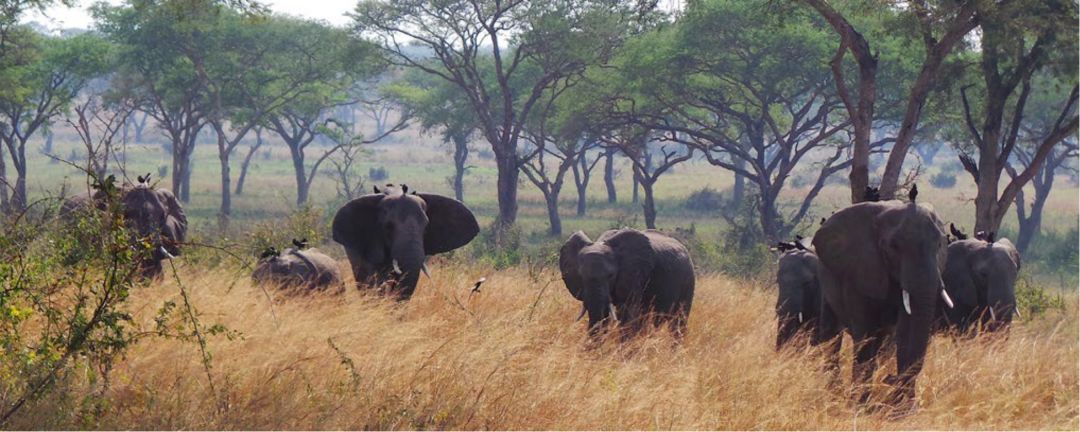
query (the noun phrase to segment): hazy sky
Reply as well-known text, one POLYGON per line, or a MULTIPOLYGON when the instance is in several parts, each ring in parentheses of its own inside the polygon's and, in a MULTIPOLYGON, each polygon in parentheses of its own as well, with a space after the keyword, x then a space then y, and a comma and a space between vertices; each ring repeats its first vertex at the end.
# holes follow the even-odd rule
MULTIPOLYGON (((352 10, 356 6, 357 0, 264 0, 260 2, 276 12, 323 20, 335 25, 345 25, 350 21, 344 14, 352 10)), ((87 28, 91 26, 92 19, 86 9, 97 1, 93 0, 77 0, 77 6, 70 8, 60 6, 49 8, 44 16, 38 13, 29 14, 23 21, 37 21, 53 29, 60 28, 87 28)), ((109 3, 118 4, 121 0, 105 0, 109 3)))

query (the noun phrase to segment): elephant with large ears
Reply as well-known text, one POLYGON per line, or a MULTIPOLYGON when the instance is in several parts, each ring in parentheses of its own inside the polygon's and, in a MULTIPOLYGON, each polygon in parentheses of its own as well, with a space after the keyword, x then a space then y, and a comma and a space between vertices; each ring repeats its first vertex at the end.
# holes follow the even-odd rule
POLYGON ((166 189, 155 189, 147 183, 139 183, 132 187, 125 187, 121 192, 121 199, 125 219, 132 230, 133 240, 148 239, 152 247, 150 255, 143 263, 143 273, 148 276, 157 277, 163 273, 162 261, 181 254, 180 246, 185 240, 187 228, 187 219, 179 202, 173 193, 166 189))
MULTIPOLYGON (((944 266, 947 241, 943 225, 931 208, 915 203, 911 193, 912 202, 891 201, 858 203, 834 213, 815 234, 813 244, 819 259, 819 274, 824 300, 815 344, 829 341, 830 369, 836 373, 842 330, 849 332, 855 344, 853 385, 864 384, 871 378, 876 367, 876 356, 885 339, 891 335, 896 346, 897 375, 888 377, 887 382, 894 385, 893 402, 914 404, 915 380, 921 370, 939 297, 946 298, 941 275, 944 266)), ((864 386, 859 386, 858 399, 864 403, 870 395, 864 386)))
POLYGON ((951 308, 942 301, 938 302, 939 317, 949 326, 965 333, 974 323, 981 323, 983 329, 991 331, 1009 328, 1016 308, 1015 285, 1021 265, 1020 254, 1006 237, 995 241, 991 238, 975 238, 955 241, 949 244, 945 269, 942 275, 946 289, 955 306, 951 308))
POLYGON ((781 253, 778 262, 777 272, 778 296, 775 308, 777 317, 777 328, 776 349, 780 350, 791 342, 800 333, 813 335, 816 329, 821 306, 821 292, 818 276, 818 258, 814 251, 808 248, 802 243, 802 239, 797 239, 793 242, 779 242, 771 249, 781 253))
POLYGON ((358 286, 367 285, 384 288, 396 294, 399 300, 407 300, 413 294, 421 271, 426 273, 425 256, 451 251, 469 243, 479 233, 479 226, 474 216, 464 204, 454 199, 435 194, 409 192, 407 185, 395 186, 389 185, 384 189, 375 188, 375 193, 356 198, 339 209, 332 223, 332 239, 344 247, 358 286))
POLYGON ((656 326, 671 322, 676 335, 680 337, 685 333, 694 293, 695 279, 693 264, 687 249, 677 240, 654 230, 643 231, 623 229, 606 231, 594 242, 584 233, 579 231, 570 236, 560 250, 559 265, 565 285, 574 298, 583 303, 582 315, 588 313, 590 335, 597 336, 604 325, 614 318, 624 331, 623 335, 629 337, 639 332, 649 317, 656 326))

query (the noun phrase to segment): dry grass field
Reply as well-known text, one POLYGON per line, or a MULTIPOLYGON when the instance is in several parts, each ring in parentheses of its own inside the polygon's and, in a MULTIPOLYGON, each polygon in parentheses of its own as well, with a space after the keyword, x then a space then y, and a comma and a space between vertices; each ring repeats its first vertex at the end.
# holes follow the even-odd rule
MULTIPOLYGON (((522 267, 497 272, 458 264, 435 264, 433 279, 422 281, 413 300, 402 305, 348 288, 343 294, 288 298, 253 285, 235 270, 202 270, 179 262, 178 275, 205 324, 220 323, 242 335, 232 341, 222 335, 209 337, 209 377, 196 343, 150 337, 136 344, 116 366, 94 416, 78 400, 91 391, 83 377, 70 378, 65 398, 40 400, 16 418, 10 428, 193 429, 1038 429, 1077 430, 1080 411, 1076 293, 1067 294, 1067 308, 1017 323, 1007 338, 934 338, 918 386, 918 412, 892 421, 882 412, 851 405, 843 392, 826 389, 819 356, 811 350, 774 353, 773 293, 765 284, 701 274, 687 338, 678 346, 663 331, 623 345, 610 341, 595 349, 586 349, 584 323, 573 321, 579 308, 554 271, 522 267), (473 282, 484 275, 488 279, 479 293, 469 293, 473 282)), ((170 279, 133 292, 135 322, 149 330, 163 301, 180 299, 176 279, 170 279)), ((879 369, 878 383, 893 365, 879 369)))

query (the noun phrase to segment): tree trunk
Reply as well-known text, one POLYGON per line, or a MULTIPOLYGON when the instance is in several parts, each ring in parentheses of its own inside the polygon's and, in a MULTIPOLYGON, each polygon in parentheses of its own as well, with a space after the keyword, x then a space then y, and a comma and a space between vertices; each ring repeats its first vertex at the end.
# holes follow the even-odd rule
POLYGON ((296 203, 298 207, 303 205, 307 202, 308 196, 308 184, 306 176, 306 171, 304 165, 304 157, 300 150, 300 143, 287 142, 289 148, 294 170, 294 174, 297 190, 297 198, 296 203))
POLYGON ((517 197, 519 168, 516 153, 516 149, 511 149, 500 152, 496 154, 498 173, 497 186, 499 213, 498 218, 498 225, 504 229, 513 226, 516 221, 516 217, 518 208, 517 197))
POLYGON ((235 190, 235 194, 238 196, 242 195, 246 177, 247 175, 251 160, 263 143, 261 129, 255 129, 256 139, 256 143, 249 150, 242 163, 240 173, 235 190))
POLYGON ((186 203, 190 203, 190 195, 192 172, 193 171, 192 156, 189 154, 186 158, 184 166, 183 178, 181 194, 181 200, 186 203))
POLYGON ((584 153, 578 156, 578 160, 572 165, 574 180, 577 191, 577 203, 576 214, 579 218, 585 216, 586 212, 587 189, 590 173, 588 163, 588 159, 584 153))
POLYGON ((642 177, 640 183, 644 192, 643 213, 647 229, 656 229, 656 221, 657 213, 654 198, 653 187, 655 180, 642 177))
MULTIPOLYGON (((745 185, 746 181, 745 177, 738 173, 734 173, 734 183, 733 183, 731 199, 729 207, 733 209, 737 209, 741 207, 745 197, 745 185)), ((736 158, 735 165, 740 169, 744 168, 746 163, 744 159, 740 158, 736 158)))
POLYGON ((135 121, 135 143, 143 143, 143 134, 145 127, 147 123, 148 113, 143 113, 141 120, 135 121))
POLYGON ((45 134, 46 141, 45 139, 44 152, 49 155, 53 154, 54 136, 53 132, 50 131, 45 134))
POLYGON ((10 204, 9 199, 7 175, 7 170, 4 145, 0 142, 0 213, 7 214, 10 204))
POLYGON ((464 190, 463 179, 465 174, 467 158, 469 153, 467 136, 457 135, 452 137, 454 145, 454 162, 455 170, 453 182, 453 186, 455 194, 455 198, 459 201, 464 202, 464 190))
POLYGON ((635 204, 639 203, 639 192, 640 180, 637 174, 635 174, 632 179, 632 198, 631 203, 635 204))
POLYGON ((562 231, 561 220, 558 211, 558 201, 560 192, 558 188, 553 187, 551 192, 545 194, 545 198, 549 221, 549 234, 552 236, 562 236, 562 231))
POLYGON ((614 180, 614 155, 617 149, 613 148, 607 148, 605 151, 605 158, 604 179, 607 192, 607 200, 609 204, 613 204, 617 203, 617 192, 614 180))
MULTIPOLYGON (((219 158, 221 166, 221 205, 219 215, 219 229, 223 232, 227 231, 231 214, 231 181, 230 152, 219 152, 219 158)), ((224 142, 219 142, 219 145, 225 145, 224 142)), ((220 137, 219 140, 224 140, 224 137, 220 137)))

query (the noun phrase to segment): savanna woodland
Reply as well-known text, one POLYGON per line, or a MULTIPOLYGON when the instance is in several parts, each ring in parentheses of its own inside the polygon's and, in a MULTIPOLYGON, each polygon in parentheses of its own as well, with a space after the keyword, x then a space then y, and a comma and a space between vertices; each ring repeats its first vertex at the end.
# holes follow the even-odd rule
POLYGON ((0 429, 1080 429, 1080 321, 1078 317, 1078 7, 1075 0, 359 0, 343 25, 283 14, 255 0, 1 0, 0 25, 0 429), (93 21, 87 28, 49 29, 32 18, 59 6, 86 8, 93 21))

